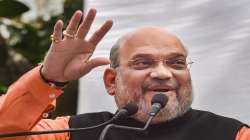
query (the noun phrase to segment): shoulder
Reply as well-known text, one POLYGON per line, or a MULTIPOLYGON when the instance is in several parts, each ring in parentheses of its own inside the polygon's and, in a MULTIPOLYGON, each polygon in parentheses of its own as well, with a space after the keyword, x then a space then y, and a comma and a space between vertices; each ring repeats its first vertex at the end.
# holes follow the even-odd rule
POLYGON ((217 122, 217 121, 227 123, 238 123, 243 124, 243 123, 236 119, 220 115, 207 111, 200 110, 194 109, 193 110, 193 114, 195 118, 199 120, 199 119, 204 120, 202 119, 214 121, 217 122))
POLYGON ((204 127, 206 127, 210 129, 215 131, 219 129, 221 129, 226 132, 234 132, 234 133, 238 131, 238 130, 244 126, 248 126, 247 125, 238 120, 233 118, 227 117, 210 112, 206 111, 197 110, 193 110, 193 119, 195 119, 195 122, 200 125, 204 127))

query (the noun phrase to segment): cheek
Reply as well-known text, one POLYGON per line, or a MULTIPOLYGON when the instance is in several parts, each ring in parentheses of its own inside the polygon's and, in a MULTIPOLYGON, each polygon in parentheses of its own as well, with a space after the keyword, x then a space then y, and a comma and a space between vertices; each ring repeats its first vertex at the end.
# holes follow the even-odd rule
POLYGON ((177 76, 176 79, 178 80, 180 88, 179 86, 179 89, 177 90, 177 94, 176 96, 178 97, 176 97, 179 101, 180 102, 182 103, 189 99, 193 100, 191 99, 192 97, 191 98, 192 94, 192 83, 190 75, 190 74, 188 71, 182 75, 177 76))
POLYGON ((190 77, 191 79, 190 74, 188 70, 187 71, 177 74, 174 76, 179 83, 180 85, 184 85, 188 84, 191 80, 190 77))
POLYGON ((131 89, 138 92, 139 89, 141 92, 142 86, 148 74, 148 72, 144 71, 138 71, 132 70, 134 71, 130 70, 127 70, 129 71, 123 71, 123 73, 121 75, 125 84, 126 84, 128 89, 131 89))

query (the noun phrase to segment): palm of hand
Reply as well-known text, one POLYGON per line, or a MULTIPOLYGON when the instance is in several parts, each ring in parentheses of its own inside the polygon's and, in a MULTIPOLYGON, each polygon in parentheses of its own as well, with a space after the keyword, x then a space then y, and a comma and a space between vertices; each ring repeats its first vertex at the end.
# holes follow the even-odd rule
MULTIPOLYGON (((53 41, 50 49, 45 57, 42 72, 47 79, 64 82, 65 81, 75 80, 86 74, 91 70, 96 67, 102 65, 109 64, 109 60, 105 58, 96 58, 90 59, 90 58, 94 51, 98 43, 111 27, 112 25, 112 21, 106 21, 99 30, 97 30, 91 38, 87 41, 84 39, 91 25, 95 15, 94 9, 91 9, 89 13, 83 22, 79 26, 77 30, 76 36, 72 37, 65 35, 63 39, 61 39, 62 31, 62 22, 58 21, 55 26, 53 36, 54 38, 58 37, 57 42, 53 41)), ((76 28, 81 16, 81 12, 77 11, 73 16, 69 24, 66 29, 67 32, 76 32, 72 29, 76 29, 76 28)))

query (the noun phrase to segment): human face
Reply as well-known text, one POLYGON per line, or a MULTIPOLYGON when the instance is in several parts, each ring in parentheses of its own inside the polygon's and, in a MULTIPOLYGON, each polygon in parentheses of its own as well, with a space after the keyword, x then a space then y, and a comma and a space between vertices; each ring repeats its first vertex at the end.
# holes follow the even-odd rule
POLYGON ((116 82, 115 99, 118 107, 120 108, 129 103, 134 103, 138 105, 139 109, 137 113, 133 117, 139 121, 146 122, 149 117, 148 113, 151 111, 151 98, 157 93, 164 93, 168 98, 168 103, 153 120, 152 123, 158 123, 171 120, 183 114, 189 109, 192 102, 192 90, 190 74, 186 66, 186 58, 187 54, 186 51, 178 39, 164 32, 158 31, 153 31, 151 32, 147 32, 147 34, 139 33, 127 40, 120 49, 120 64, 117 69, 116 82))

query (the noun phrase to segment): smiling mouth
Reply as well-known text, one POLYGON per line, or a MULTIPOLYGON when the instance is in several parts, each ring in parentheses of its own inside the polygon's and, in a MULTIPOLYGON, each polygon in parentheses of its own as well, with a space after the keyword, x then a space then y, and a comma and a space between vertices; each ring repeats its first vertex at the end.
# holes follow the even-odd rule
POLYGON ((175 90, 175 88, 168 86, 154 86, 148 89, 151 91, 158 92, 166 92, 175 90))
POLYGON ((172 90, 169 89, 154 89, 150 91, 159 92, 167 92, 172 90))

